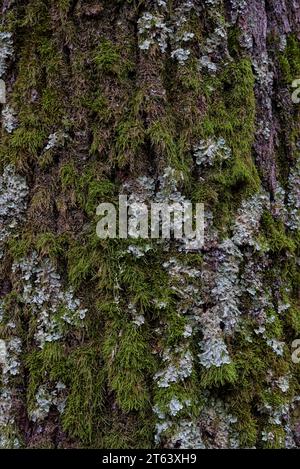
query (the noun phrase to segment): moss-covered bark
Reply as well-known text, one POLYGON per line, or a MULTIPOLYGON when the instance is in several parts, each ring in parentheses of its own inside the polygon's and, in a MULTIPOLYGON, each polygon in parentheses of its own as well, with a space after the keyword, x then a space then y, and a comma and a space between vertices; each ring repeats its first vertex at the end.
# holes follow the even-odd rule
POLYGON ((0 78, 6 82, 7 103, 2 105, 0 152, 0 359, 2 371, 0 402, 0 446, 35 448, 226 448, 239 447, 286 448, 300 446, 299 365, 292 361, 292 342, 300 336, 299 284, 300 172, 299 104, 292 102, 293 81, 300 78, 300 4, 298 0, 145 0, 86 1, 76 0, 3 0, 0 4, 0 78), (196 250, 176 241, 156 242, 149 240, 99 240, 96 235, 96 208, 100 202, 117 202, 119 193, 125 193, 133 200, 188 200, 205 203, 205 247, 196 250))

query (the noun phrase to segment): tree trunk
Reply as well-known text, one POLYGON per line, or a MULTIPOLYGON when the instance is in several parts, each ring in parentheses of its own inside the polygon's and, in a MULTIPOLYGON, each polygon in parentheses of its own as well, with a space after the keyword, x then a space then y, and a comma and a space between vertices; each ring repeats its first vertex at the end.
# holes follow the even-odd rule
POLYGON ((0 60, 2 124, 0 148, 0 338, 1 389, 0 400, 0 446, 8 448, 291 448, 300 446, 300 352, 299 270, 300 186, 300 128, 299 123, 300 79, 300 0, 115 0, 52 0, 5 0, 1 1, 0 60), (97 207, 100 203, 118 204, 119 194, 127 195, 129 202, 180 202, 205 203, 205 237, 203 247, 184 239, 101 239, 96 235, 97 207))

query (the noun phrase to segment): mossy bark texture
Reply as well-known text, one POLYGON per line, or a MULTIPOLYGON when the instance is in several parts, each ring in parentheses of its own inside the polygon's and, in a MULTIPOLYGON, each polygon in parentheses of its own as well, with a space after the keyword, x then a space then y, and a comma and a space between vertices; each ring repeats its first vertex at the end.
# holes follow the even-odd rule
POLYGON ((294 448, 300 445, 300 340, 300 256, 300 104, 300 0, 1 0, 0 5, 0 77, 7 90, 1 106, 0 155, 0 447, 9 448, 294 448), (178 240, 124 239, 98 239, 96 207, 103 202, 117 203, 119 194, 126 194, 131 202, 189 202, 205 204, 205 241, 202 247, 178 240))

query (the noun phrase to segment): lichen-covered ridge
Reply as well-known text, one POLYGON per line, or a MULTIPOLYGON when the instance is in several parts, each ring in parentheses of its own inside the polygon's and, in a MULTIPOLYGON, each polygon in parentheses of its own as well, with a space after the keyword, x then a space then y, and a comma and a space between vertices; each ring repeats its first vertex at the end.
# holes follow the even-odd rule
POLYGON ((0 448, 294 448, 300 446, 300 367, 292 359, 292 342, 300 336, 299 270, 300 224, 300 135, 299 104, 292 102, 293 81, 300 78, 300 0, 169 0, 101 0, 0 1, 0 78, 6 82, 7 102, 1 106, 0 170, 0 448), (101 240, 96 237, 96 208, 101 201, 117 203, 119 194, 126 194, 132 202, 169 202, 190 200, 205 203, 205 242, 203 248, 176 240, 101 240))

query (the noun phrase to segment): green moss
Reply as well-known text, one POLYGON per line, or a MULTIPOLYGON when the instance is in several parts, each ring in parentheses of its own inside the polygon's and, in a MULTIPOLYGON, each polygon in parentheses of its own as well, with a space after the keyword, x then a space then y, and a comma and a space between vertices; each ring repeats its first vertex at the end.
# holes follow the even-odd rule
POLYGON ((279 64, 281 69, 282 75, 284 81, 286 85, 291 85, 294 80, 300 77, 300 47, 298 38, 293 35, 289 35, 287 38, 287 45, 285 51, 279 54, 279 64))
POLYGON ((78 174, 75 167, 74 162, 69 162, 71 163, 65 163, 65 164, 61 166, 59 174, 61 184, 63 189, 74 188, 74 190, 76 186, 76 182, 78 178, 78 174))
POLYGON ((62 422, 64 430, 68 432, 71 436, 79 438, 83 445, 91 444, 95 438, 95 433, 101 432, 103 425, 103 421, 101 417, 103 412, 105 383, 105 370, 103 366, 99 345, 96 343, 90 343, 77 348, 71 355, 68 361, 68 373, 67 371, 69 393, 67 398, 66 407, 62 416, 62 422))
POLYGON ((34 350, 28 354, 25 361, 29 374, 29 382, 27 392, 27 399, 29 407, 33 409, 35 405, 35 396, 39 386, 45 383, 45 380, 54 381, 65 380, 67 368, 66 367, 65 352, 63 346, 57 342, 56 342, 46 344, 42 350, 34 350))
POLYGON ((42 121, 45 126, 52 126, 55 124, 60 126, 62 125, 61 120, 63 116, 63 112, 64 108, 61 102, 61 97, 58 92, 58 91, 52 88, 48 87, 43 90, 40 101, 40 110, 39 114, 42 121))
POLYGON ((28 27, 35 31, 37 34, 43 30, 45 23, 49 23, 50 20, 47 2, 43 0, 35 0, 28 3, 25 8, 24 16, 20 22, 21 27, 28 27))
MULTIPOLYGON (((143 313, 152 305, 153 294, 155 294, 155 290, 153 287, 154 281, 150 279, 149 272, 145 271, 145 266, 139 265, 135 265, 130 261, 126 266, 125 262, 122 262, 122 269, 120 273, 120 279, 121 285, 124 285, 132 302, 137 306, 139 310, 143 313)), ((153 271, 153 276, 155 275, 155 271, 153 271)))
POLYGON ((250 414, 248 407, 244 406, 242 411, 237 415, 238 420, 235 425, 235 429, 236 429, 239 435, 240 448, 253 448, 257 444, 258 434, 258 425, 257 421, 255 417, 250 414))
POLYGON ((154 401, 154 405, 162 412, 169 416, 170 412, 170 403, 175 396, 181 404, 188 402, 188 405, 183 405, 183 407, 178 414, 177 419, 179 421, 186 419, 198 418, 203 403, 203 399, 199 392, 198 383, 196 375, 192 374, 184 383, 179 382, 175 383, 170 383, 169 387, 165 388, 158 388, 155 390, 154 401))
MULTIPOLYGON (((89 182, 84 208, 87 214, 91 216, 94 215, 98 204, 102 201, 107 202, 112 195, 114 195, 116 187, 109 179, 104 179, 99 181, 95 180, 89 182)), ((79 180, 79 188, 82 183, 84 188, 85 181, 79 180)))
POLYGON ((128 412, 135 410, 147 409, 150 404, 150 393, 147 384, 147 377, 153 370, 154 364, 149 345, 149 338, 145 332, 132 323, 122 323, 120 316, 117 320, 108 323, 103 345, 103 352, 107 366, 110 387, 116 394, 116 399, 118 404, 123 411, 128 412))
MULTIPOLYGON (((26 341, 26 332, 24 329, 24 325, 21 320, 21 310, 20 306, 22 300, 18 292, 13 290, 5 296, 2 303, 3 317, 0 324, 0 334, 2 339, 12 339, 12 333, 11 329, 5 325, 10 322, 14 322, 15 326, 13 333, 16 337, 19 337, 26 341)), ((13 379, 17 380, 19 386, 21 384, 22 380, 21 376, 17 376, 13 379)))
MULTIPOLYGON (((264 389, 261 393, 260 397, 265 405, 268 405, 275 409, 280 407, 288 402, 288 395, 284 394, 280 391, 275 389, 275 390, 264 389)), ((285 371, 288 371, 288 367, 286 367, 285 371)))
POLYGON ((254 84, 255 82, 250 60, 246 59, 241 60, 227 66, 219 77, 205 86, 210 86, 209 97, 210 104, 207 115, 204 120, 203 127, 208 136, 216 136, 224 137, 228 145, 232 148, 234 161, 240 160, 246 164, 253 173, 253 177, 255 177, 255 172, 251 151, 254 136, 255 124, 255 107, 254 84))
POLYGON ((196 203, 206 202, 204 203, 209 207, 213 207, 217 203, 219 199, 219 195, 217 191, 217 187, 212 187, 212 185, 208 183, 203 182, 205 183, 200 184, 197 182, 193 184, 192 199, 195 204, 196 203))
POLYGON ((226 384, 232 384, 236 382, 238 378, 235 366, 233 363, 227 365, 223 365, 219 367, 213 366, 208 369, 203 370, 201 374, 201 386, 204 388, 224 386, 226 384))
POLYGON ((56 4, 57 3, 61 13, 65 15, 68 13, 72 4, 72 1, 70 0, 56 0, 56 4))
POLYGON ((245 197, 249 196, 258 191, 260 186, 260 180, 252 156, 252 148, 255 129, 255 106, 254 85, 255 81, 250 60, 242 58, 228 65, 215 77, 204 77, 202 84, 202 91, 206 99, 207 111, 202 121, 198 126, 198 139, 224 138, 228 147, 232 150, 232 157, 225 163, 206 171, 203 183, 199 189, 201 196, 201 201, 208 204, 213 211, 217 214, 216 218, 219 228, 223 228, 231 224, 231 219, 245 197))
POLYGON ((8 155, 10 161, 17 165, 21 170, 28 171, 28 167, 36 157, 40 155, 39 164, 40 168, 46 170, 54 163, 54 156, 51 151, 41 155, 41 151, 46 142, 47 137, 59 126, 64 128, 68 123, 64 121, 65 107, 65 102, 61 80, 67 78, 62 52, 58 46, 56 41, 51 35, 51 22, 49 14, 49 6, 46 1, 29 1, 22 9, 22 13, 18 19, 18 32, 27 38, 19 46, 19 59, 16 64, 17 71, 16 78, 10 100, 11 104, 18 116, 18 127, 8 139, 1 144, 0 152, 8 155))
POLYGON ((62 415, 62 423, 64 430, 68 432, 70 436, 80 438, 82 444, 87 445, 91 444, 93 440, 95 430, 99 431, 101 427, 101 415, 104 399, 105 375, 103 366, 101 366, 101 357, 98 343, 90 343, 76 348, 72 351, 68 350, 64 346, 57 342, 53 342, 45 345, 43 349, 38 351, 35 350, 28 355, 26 361, 26 365, 29 371, 29 381, 27 397, 29 409, 34 408, 35 404, 35 396, 39 386, 48 383, 56 384, 57 380, 63 382, 66 386, 68 390, 68 394, 65 408, 62 415))
MULTIPOLYGON (((67 252, 68 268, 68 277, 71 284, 77 289, 81 284, 89 279, 92 280, 96 279, 97 272, 101 263, 101 253, 97 249, 97 244, 99 241, 95 234, 90 242, 79 240, 78 243, 74 243, 67 252)), ((92 236, 91 234, 87 234, 87 236, 92 236)))
POLYGON ((92 163, 86 166, 85 170, 80 176, 73 162, 63 164, 60 169, 60 178, 61 184, 64 190, 70 190, 75 196, 78 204, 90 217, 94 217, 96 214, 96 209, 99 203, 104 202, 112 201, 112 197, 116 195, 116 187, 113 182, 103 175, 98 170, 99 167, 97 163, 92 163))
POLYGON ((147 135, 151 143, 157 154, 161 157, 164 162, 165 166, 169 166, 178 171, 181 171, 187 180, 190 179, 186 176, 190 173, 189 158, 189 153, 186 152, 187 144, 184 134, 176 136, 176 129, 175 124, 171 116, 171 110, 170 113, 161 119, 154 121, 147 130, 147 135))
POLYGON ((267 337, 271 339, 275 338, 280 339, 283 337, 283 326, 282 322, 280 318, 274 310, 271 309, 266 312, 267 313, 268 323, 266 333, 267 337))
POLYGON ((108 39, 103 39, 95 51, 93 57, 93 61, 96 66, 98 71, 104 74, 112 75, 120 79, 126 79, 129 73, 134 70, 134 64, 129 60, 123 57, 122 58, 121 48, 108 39))
POLYGON ((142 123, 140 119, 129 119, 124 120, 119 123, 116 129, 116 141, 115 145, 116 153, 116 162, 120 168, 125 167, 130 161, 132 165, 134 161, 138 156, 140 151, 145 140, 145 131, 142 123))
MULTIPOLYGON (((181 67, 178 75, 178 79, 180 87, 180 91, 186 96, 186 93, 192 92, 196 95, 201 92, 201 83, 199 71, 199 65, 197 59, 191 59, 186 63, 185 67, 181 67)), ((165 79, 167 80, 170 87, 174 86, 174 77, 166 75, 165 79)), ((176 83, 176 89, 174 89, 174 93, 179 91, 177 88, 178 85, 176 83)))
POLYGON ((98 447, 116 449, 148 449, 153 447, 154 419, 152 413, 142 412, 138 412, 138 418, 131 413, 126 415, 126 418, 117 412, 111 412, 106 416, 107 426, 98 447))
POLYGON ((43 256, 48 256, 54 260, 57 260, 57 258, 61 258, 65 252, 66 248, 68 245, 69 240, 67 235, 56 235, 50 232, 45 232, 36 236, 35 243, 35 247, 39 252, 43 256))
MULTIPOLYGON (((295 105, 283 106, 279 108, 280 124, 281 131, 279 135, 279 147, 276 157, 280 183, 285 190, 288 184, 288 179, 291 167, 296 161, 300 155, 299 149, 297 144, 299 137, 299 106, 295 105), (287 164, 287 155, 289 160, 289 164, 287 164)), ((294 81, 300 78, 300 48, 298 38, 292 34, 287 37, 287 44, 285 50, 280 52, 277 43, 275 53, 278 59, 279 81, 279 86, 284 89, 288 87, 291 98, 293 91, 297 91, 292 87, 294 81)))
POLYGON ((14 423, 8 423, 4 426, 1 426, 1 430, 2 440, 8 445, 11 450, 15 449, 24 448, 24 439, 22 434, 20 434, 19 430, 16 424, 14 423), (15 447, 17 441, 19 446, 15 447))
POLYGON ((252 398, 251 395, 255 394, 257 387, 262 385, 262 381, 265 375, 267 368, 268 364, 263 360, 260 354, 260 345, 257 346, 256 343, 250 348, 249 344, 252 342, 246 341, 246 343, 241 345, 240 350, 235 358, 236 366, 238 373, 238 384, 241 385, 241 390, 243 386, 249 387, 251 382, 253 383, 253 387, 248 388, 248 397, 252 398))
POLYGON ((289 310, 287 314, 287 322, 292 328, 295 332, 296 334, 300 334, 300 305, 295 305, 297 306, 292 306, 289 310))
POLYGON ((95 115, 98 121, 96 125, 103 124, 108 124, 111 119, 112 119, 113 115, 113 111, 110 106, 108 99, 104 96, 102 91, 97 90, 95 93, 91 94, 91 96, 87 96, 83 97, 82 105, 88 109, 89 109, 93 116, 95 115))
POLYGON ((26 231, 21 235, 13 237, 10 237, 8 241, 8 248, 11 255, 14 260, 18 260, 24 258, 29 253, 34 241, 34 237, 31 231, 26 231))
POLYGON ((241 33, 239 28, 235 26, 233 26, 228 29, 228 49, 231 57, 232 57, 236 60, 240 57, 241 53, 240 52, 241 47, 240 44, 240 33, 241 33))
POLYGON ((53 39, 50 39, 44 35, 39 38, 39 40, 37 43, 37 53, 40 59, 42 68, 43 68, 47 75, 47 80, 49 84, 57 81, 57 75, 61 73, 63 67, 62 56, 60 52, 59 52, 53 39))
POLYGON ((269 436, 270 434, 270 439, 266 442, 263 443, 263 448, 266 449, 281 449, 285 448, 285 432, 283 428, 273 425, 269 425, 264 428, 264 432, 266 432, 269 436))
POLYGON ((8 249, 12 257, 15 261, 20 260, 29 255, 32 250, 38 251, 41 255, 50 257, 53 261, 57 261, 58 258, 63 256, 67 248, 70 241, 68 235, 64 234, 60 235, 56 235, 51 232, 36 233, 35 235, 32 231, 27 230, 17 236, 9 238, 8 245, 8 249))
POLYGON ((186 318, 185 318, 178 313, 174 307, 172 308, 169 307, 168 311, 166 312, 167 328, 166 326, 167 342, 168 346, 173 346, 177 344, 182 338, 187 322, 186 318))
POLYGON ((111 300, 115 305, 114 301, 115 291, 119 290, 118 289, 118 275, 120 271, 120 254, 122 247, 117 240, 110 240, 110 242, 101 243, 101 247, 102 251, 98 266, 97 282, 97 286, 101 292, 112 296, 111 300))
MULTIPOLYGON (((47 187, 43 187, 41 188, 35 192, 31 200, 31 203, 30 207, 32 211, 35 215, 39 213, 49 213, 51 209, 52 203, 52 194, 47 187)), ((41 231, 45 230, 45 227, 41 227, 41 231)))
POLYGON ((51 149, 46 151, 39 157, 38 162, 39 167, 44 171, 45 171, 49 170, 54 163, 55 157, 55 152, 51 149))
POLYGON ((20 152, 24 152, 29 153, 32 155, 37 156, 38 150, 41 149, 45 141, 46 136, 45 132, 40 129, 31 128, 33 129, 17 128, 11 138, 11 148, 15 153, 20 152))
POLYGON ((265 236, 267 240, 269 249, 272 251, 270 252, 278 253, 284 251, 288 251, 294 253, 296 249, 296 245, 292 238, 288 236, 283 222, 275 220, 270 213, 266 211, 263 215, 261 225, 261 231, 265 236))

